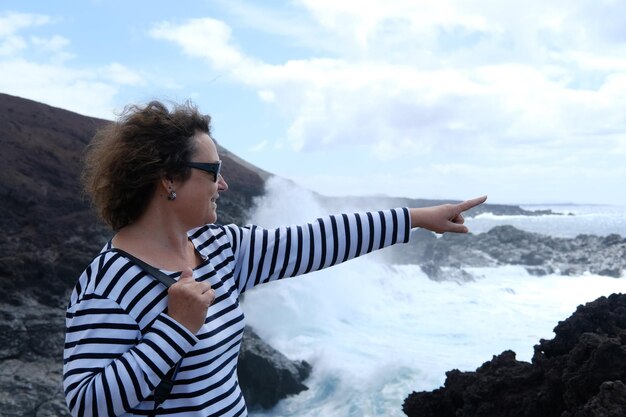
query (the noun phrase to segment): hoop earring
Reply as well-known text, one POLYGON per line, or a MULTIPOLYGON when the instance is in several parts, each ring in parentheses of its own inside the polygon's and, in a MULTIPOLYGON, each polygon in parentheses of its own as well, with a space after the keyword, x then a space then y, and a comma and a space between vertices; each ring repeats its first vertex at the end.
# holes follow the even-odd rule
POLYGON ((170 190, 169 194, 167 195, 167 199, 170 201, 172 201, 176 199, 177 195, 175 191, 174 190, 170 190))

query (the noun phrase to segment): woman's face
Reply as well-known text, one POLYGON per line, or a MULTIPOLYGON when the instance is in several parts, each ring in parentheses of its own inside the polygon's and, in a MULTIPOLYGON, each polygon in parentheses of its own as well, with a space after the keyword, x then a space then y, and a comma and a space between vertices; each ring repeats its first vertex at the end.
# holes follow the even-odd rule
MULTIPOLYGON (((183 221, 188 224, 189 229, 201 226, 205 224, 214 223, 217 219, 217 200, 219 197, 219 192, 228 190, 228 186, 223 177, 219 174, 216 182, 214 174, 197 168, 191 168, 191 174, 189 178, 176 187, 176 191, 177 195, 176 202, 183 221)), ((198 133, 193 137, 196 142, 195 151, 191 157, 190 162, 213 163, 220 161, 216 146, 214 142, 207 133, 198 133)))

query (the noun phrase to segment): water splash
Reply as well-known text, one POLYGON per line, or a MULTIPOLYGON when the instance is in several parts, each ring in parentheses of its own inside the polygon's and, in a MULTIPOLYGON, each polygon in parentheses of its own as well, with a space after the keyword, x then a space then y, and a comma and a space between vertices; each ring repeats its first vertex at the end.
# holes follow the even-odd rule
MULTIPOLYGON (((404 398, 412 391, 437 389, 444 381, 446 371, 451 369, 472 370, 506 349, 513 349, 521 360, 531 360, 534 345, 542 338, 552 338, 555 325, 571 314, 578 305, 623 289, 623 281, 611 278, 589 275, 574 277, 554 276, 532 277, 520 266, 466 269, 478 280, 461 285, 455 282, 435 282, 428 279, 416 265, 394 266, 380 264, 368 256, 306 276, 269 284, 250 291, 243 306, 248 321, 264 339, 291 358, 308 360, 313 366, 313 373, 306 383, 311 389, 284 401, 268 412, 250 413, 255 417, 300 416, 402 416, 401 406, 404 398)), ((327 213, 314 196, 290 183, 270 180, 266 196, 260 200, 251 220, 266 227, 305 222, 327 213)))

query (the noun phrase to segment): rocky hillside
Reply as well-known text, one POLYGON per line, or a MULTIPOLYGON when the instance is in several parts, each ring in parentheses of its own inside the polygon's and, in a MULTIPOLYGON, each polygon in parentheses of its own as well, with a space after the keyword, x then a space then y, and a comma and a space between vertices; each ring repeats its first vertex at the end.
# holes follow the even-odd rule
MULTIPOLYGON (((5 417, 32 416, 68 416, 61 388, 61 375, 65 309, 69 292, 83 268, 111 236, 109 229, 98 221, 81 192, 78 180, 83 150, 97 128, 108 121, 92 118, 0 93, 0 227, 3 232, 0 241, 0 394, 0 415, 5 417)), ((301 382, 309 372, 308 364, 292 363, 251 335, 243 348, 256 366, 264 366, 260 351, 276 365, 262 382, 243 375, 242 382, 252 381, 253 385, 244 389, 251 398, 250 405, 270 406, 286 395, 307 389, 301 382)), ((228 178, 230 190, 220 198, 220 222, 242 223, 254 197, 261 195, 268 174, 244 162, 225 149, 220 148, 224 175, 228 178)))

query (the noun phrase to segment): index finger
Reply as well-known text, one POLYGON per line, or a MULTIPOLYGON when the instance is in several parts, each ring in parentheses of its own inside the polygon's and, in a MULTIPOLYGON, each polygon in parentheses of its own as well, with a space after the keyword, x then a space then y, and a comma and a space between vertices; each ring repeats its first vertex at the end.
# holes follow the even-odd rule
POLYGON ((457 205, 461 210, 461 211, 465 211, 470 209, 483 203, 487 200, 487 195, 468 200, 462 202, 457 205))

